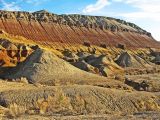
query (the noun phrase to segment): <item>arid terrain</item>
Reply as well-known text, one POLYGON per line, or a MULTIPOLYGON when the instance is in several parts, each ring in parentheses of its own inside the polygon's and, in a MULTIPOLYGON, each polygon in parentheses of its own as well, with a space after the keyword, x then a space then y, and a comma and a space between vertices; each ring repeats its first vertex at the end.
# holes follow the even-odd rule
POLYGON ((150 33, 134 24, 129 22, 113 18, 96 16, 74 15, 56 15, 43 10, 31 13, 23 12, 0 11, 0 96, 0 119, 9 120, 7 119, 26 120, 71 120, 93 120, 153 120, 160 120, 160 43, 155 40, 150 33))

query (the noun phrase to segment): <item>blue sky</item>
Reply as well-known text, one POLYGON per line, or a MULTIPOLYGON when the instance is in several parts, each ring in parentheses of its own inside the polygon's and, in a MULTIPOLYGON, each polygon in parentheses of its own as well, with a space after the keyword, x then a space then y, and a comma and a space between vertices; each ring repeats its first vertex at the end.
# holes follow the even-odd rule
POLYGON ((78 14, 95 15, 99 15, 112 17, 119 18, 135 23, 141 27, 152 33, 152 34, 155 39, 160 41, 160 0, 0 0, 0 9, 7 10, 20 10, 33 12, 38 10, 45 9, 51 12, 59 14, 72 14, 76 13, 78 14))

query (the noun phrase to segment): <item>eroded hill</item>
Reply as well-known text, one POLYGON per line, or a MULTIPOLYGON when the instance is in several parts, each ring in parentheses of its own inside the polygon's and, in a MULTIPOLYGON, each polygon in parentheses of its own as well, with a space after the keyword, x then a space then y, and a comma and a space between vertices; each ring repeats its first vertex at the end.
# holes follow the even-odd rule
POLYGON ((159 78, 160 68, 160 55, 159 44, 152 38, 151 34, 133 24, 120 20, 112 18, 77 15, 57 15, 49 13, 46 11, 39 11, 34 13, 22 12, 13 12, 1 11, 0 29, 4 29, 0 31, 0 104, 0 116, 4 119, 68 119, 136 119, 159 118, 160 106, 160 82, 159 78))
POLYGON ((84 44, 84 42, 89 42, 90 44, 99 46, 105 44, 107 45, 105 46, 115 46, 120 43, 125 45, 129 47, 157 47, 159 43, 156 41, 154 39, 150 33, 146 31, 134 24, 122 20, 106 17, 96 16, 74 15, 59 15, 47 12, 47 11, 42 10, 42 11, 33 12, 33 13, 19 11, 19 12, 4 11, 0 11, 0 29, 2 29, 11 34, 22 36, 36 41, 41 43, 45 45, 51 46, 57 42, 65 43, 70 44, 84 44))

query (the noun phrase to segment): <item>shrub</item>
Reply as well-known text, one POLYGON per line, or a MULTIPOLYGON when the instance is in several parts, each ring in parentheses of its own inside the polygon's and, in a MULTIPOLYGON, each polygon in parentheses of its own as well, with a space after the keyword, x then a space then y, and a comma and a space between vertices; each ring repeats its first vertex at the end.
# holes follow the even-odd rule
POLYGON ((126 46, 123 44, 118 44, 117 47, 118 48, 125 50, 126 46))
POLYGON ((18 117, 24 114, 25 114, 26 110, 26 107, 24 107, 20 106, 15 103, 14 103, 10 105, 9 104, 9 108, 8 112, 7 110, 5 114, 7 118, 12 118, 10 119, 18 117))
POLYGON ((40 115, 41 114, 44 114, 48 112, 49 113, 53 114, 54 113, 62 113, 60 114, 64 113, 66 114, 68 112, 72 111, 72 107, 70 103, 70 99, 64 94, 62 90, 56 90, 55 95, 53 96, 48 96, 47 98, 39 99, 37 101, 37 106, 39 110, 40 115))
POLYGON ((101 43, 100 46, 100 47, 105 48, 107 48, 107 45, 105 43, 101 43))
POLYGON ((90 42, 85 41, 84 44, 84 46, 91 47, 91 46, 90 42))

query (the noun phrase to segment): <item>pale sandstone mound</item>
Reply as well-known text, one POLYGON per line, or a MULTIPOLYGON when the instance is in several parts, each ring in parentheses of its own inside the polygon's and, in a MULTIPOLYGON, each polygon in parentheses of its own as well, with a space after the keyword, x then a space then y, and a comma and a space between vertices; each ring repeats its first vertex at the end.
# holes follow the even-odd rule
POLYGON ((100 56, 90 59, 86 62, 89 62, 87 63, 99 69, 100 73, 104 76, 114 76, 116 74, 120 74, 120 72, 123 76, 123 71, 121 67, 116 64, 111 58, 105 55, 100 55, 100 56))
POLYGON ((82 70, 93 73, 101 75, 107 77, 111 77, 111 76, 113 77, 118 74, 125 75, 123 74, 124 72, 121 67, 116 64, 112 59, 112 58, 106 55, 100 54, 102 55, 100 55, 93 53, 91 54, 88 52, 89 53, 85 52, 78 52, 77 54, 79 57, 80 58, 75 61, 71 61, 70 63, 76 67, 82 70))
POLYGON ((2 78, 9 79, 17 79, 22 77, 26 77, 29 81, 31 83, 40 83, 50 85, 54 85, 59 83, 62 84, 72 83, 75 84, 87 84, 98 85, 98 83, 102 83, 106 84, 110 87, 122 88, 126 88, 127 89, 128 87, 122 83, 117 81, 108 80, 107 78, 99 76, 94 74, 88 73, 77 68, 71 65, 67 62, 59 58, 50 52, 40 49, 38 49, 30 55, 26 60, 18 65, 14 68, 10 68, 6 70, 5 74, 0 75, 2 78))
POLYGON ((89 64, 84 61, 79 61, 71 63, 72 65, 82 70, 93 73, 98 74, 99 72, 99 70, 89 64), (97 69, 97 73, 96 71, 97 69))

